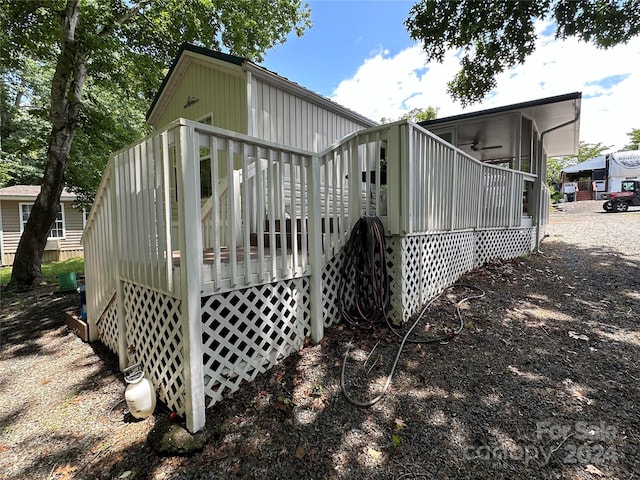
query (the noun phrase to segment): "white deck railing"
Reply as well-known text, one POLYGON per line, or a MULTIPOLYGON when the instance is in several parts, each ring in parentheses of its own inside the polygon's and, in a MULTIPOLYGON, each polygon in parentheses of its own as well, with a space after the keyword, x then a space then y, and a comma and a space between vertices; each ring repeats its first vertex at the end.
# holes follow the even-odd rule
MULTIPOLYGON (((213 186, 211 198, 207 201, 211 207, 194 234, 201 233, 206 250, 203 257, 202 248, 193 250, 204 267, 201 281, 206 290, 212 292, 276 280, 309 273, 309 248, 308 235, 313 212, 311 206, 309 182, 313 154, 200 124, 189 124, 194 136, 193 141, 200 155, 204 153, 211 158, 208 182, 213 186)), ((200 169, 192 169, 189 183, 200 192, 200 169)), ((187 201, 201 200, 190 194, 185 186, 182 197, 187 201)), ((186 180, 183 173, 179 186, 186 180)))
POLYGON ((386 176, 386 167, 383 159, 386 152, 390 127, 386 125, 370 129, 354 132, 319 154, 319 177, 320 203, 315 210, 320 212, 322 233, 322 247, 325 258, 330 258, 344 246, 350 234, 351 228, 362 215, 377 215, 384 220, 387 206, 386 193, 387 189, 386 185, 381 185, 380 178, 386 176))
POLYGON ((399 198, 394 217, 400 219, 397 227, 399 231, 410 234, 471 229, 504 228, 520 226, 522 218, 522 200, 525 177, 533 179, 533 175, 480 162, 415 124, 407 123, 399 125, 400 151, 398 155, 399 160, 397 168, 390 162, 389 191, 394 193, 394 198, 399 198))
POLYGON ((84 247, 85 271, 85 283, 87 299, 87 316, 92 319, 98 319, 116 293, 116 286, 117 277, 115 272, 112 212, 112 198, 110 184, 112 180, 111 170, 107 169, 103 178, 92 208, 88 221, 83 233, 82 240, 84 247))
POLYGON ((473 158, 411 122, 396 122, 351 134, 318 155, 182 119, 113 156, 85 230, 86 259, 92 272, 89 293, 93 316, 112 298, 117 277, 179 297, 180 270, 189 260, 199 267, 196 280, 203 291, 214 292, 311 273, 313 252, 319 251, 318 257, 330 258, 345 244, 353 224, 363 214, 378 214, 390 234, 410 234, 473 229, 517 227, 521 225, 523 181, 535 179, 533 175, 485 164, 473 158), (211 186, 212 194, 203 205, 200 195, 202 180, 211 186), (200 161, 210 159, 209 179, 200 179, 200 161))
MULTIPOLYGON (((314 342, 323 337, 323 272, 327 262, 336 256, 347 241, 354 223, 363 215, 379 215, 389 236, 407 236, 456 231, 518 228, 522 227, 524 185, 535 180, 536 176, 481 163, 414 124, 404 121, 353 133, 318 155, 183 119, 113 155, 96 198, 84 235, 88 311, 91 337, 97 339, 97 322, 115 295, 117 315, 115 333, 121 368, 125 368, 132 336, 148 327, 159 349, 172 355, 172 372, 165 374, 154 351, 141 352, 166 392, 176 375, 183 375, 181 390, 174 393, 171 400, 185 408, 189 429, 196 430, 204 426, 203 390, 203 298, 224 297, 228 291, 253 287, 270 289, 275 282, 310 276, 307 283, 308 311, 292 314, 293 321, 305 321, 314 342), (207 199, 202 200, 203 184, 211 187, 207 199)), ((546 219, 547 206, 535 215, 538 221, 546 219)))

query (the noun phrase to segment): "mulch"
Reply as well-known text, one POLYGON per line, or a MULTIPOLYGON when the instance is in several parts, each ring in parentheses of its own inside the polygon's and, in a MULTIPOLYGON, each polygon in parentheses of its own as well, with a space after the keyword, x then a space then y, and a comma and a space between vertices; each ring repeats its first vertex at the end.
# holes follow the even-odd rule
MULTIPOLYGON (((41 286, 25 294, 2 292, 0 372, 0 478, 23 479, 202 479, 217 478, 402 479, 425 478, 452 479, 628 479, 640 477, 640 328, 640 211, 606 215, 598 202, 576 202, 553 213, 541 253, 508 261, 495 260, 465 275, 459 282, 483 289, 485 296, 460 304, 465 326, 459 335, 443 341, 405 345, 386 395, 370 408, 354 406, 341 392, 341 371, 347 345, 351 344, 343 381, 352 397, 367 401, 379 394, 394 361, 400 340, 385 328, 363 333, 344 326, 329 329, 319 345, 310 344, 207 411, 207 428, 212 438, 200 452, 186 456, 158 456, 145 441, 156 420, 168 414, 160 409, 146 420, 136 421, 123 411, 124 382, 113 355, 99 344, 85 344, 64 324, 63 311, 77 307, 77 295, 59 293, 56 286, 41 286)), ((457 328, 456 304, 473 291, 462 287, 448 290, 434 302, 414 332, 416 338, 426 339, 457 328)))

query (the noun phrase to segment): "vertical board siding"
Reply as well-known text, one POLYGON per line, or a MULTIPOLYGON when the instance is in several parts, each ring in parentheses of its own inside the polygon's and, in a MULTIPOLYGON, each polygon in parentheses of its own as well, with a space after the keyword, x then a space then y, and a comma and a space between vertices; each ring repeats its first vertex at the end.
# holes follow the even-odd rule
POLYGON ((314 152, 326 148, 341 138, 352 132, 365 128, 364 125, 348 119, 308 100, 266 82, 253 76, 251 80, 251 90, 253 94, 251 109, 255 114, 256 125, 254 129, 250 129, 256 137, 269 141, 314 152))
POLYGON ((213 112, 213 125, 242 133, 247 133, 247 103, 246 80, 243 73, 237 75, 217 69, 215 65, 204 65, 193 61, 188 68, 155 126, 161 127, 179 118, 197 120, 208 114, 213 112), (186 108, 185 103, 188 97, 198 97, 198 102, 186 108))

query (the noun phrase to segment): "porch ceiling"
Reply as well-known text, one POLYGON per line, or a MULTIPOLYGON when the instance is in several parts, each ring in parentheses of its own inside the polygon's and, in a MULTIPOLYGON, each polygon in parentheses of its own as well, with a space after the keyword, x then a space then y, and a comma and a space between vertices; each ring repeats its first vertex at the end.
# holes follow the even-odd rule
POLYGON ((464 150, 471 150, 472 145, 475 149, 471 154, 480 160, 487 161, 512 156, 515 148, 519 112, 533 119, 539 133, 572 121, 577 117, 577 121, 552 131, 545 135, 544 140, 547 156, 574 155, 578 153, 581 96, 580 92, 569 94, 454 116, 423 122, 419 125, 433 131, 441 131, 449 127, 455 127, 457 132, 457 145, 464 150))

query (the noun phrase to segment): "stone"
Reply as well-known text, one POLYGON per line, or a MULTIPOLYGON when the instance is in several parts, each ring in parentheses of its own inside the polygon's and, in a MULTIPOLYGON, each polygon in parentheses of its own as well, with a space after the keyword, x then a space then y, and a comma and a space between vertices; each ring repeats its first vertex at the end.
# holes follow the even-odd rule
POLYGON ((184 426, 179 423, 170 420, 168 416, 162 416, 157 418, 154 426, 147 436, 147 443, 158 455, 190 455, 203 449, 209 438, 208 433, 204 430, 194 433, 189 432, 184 426))

